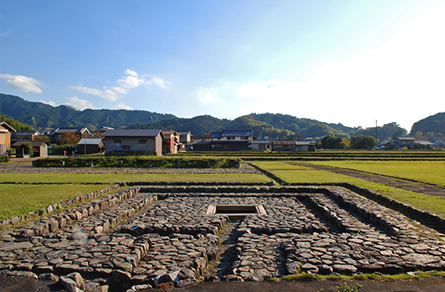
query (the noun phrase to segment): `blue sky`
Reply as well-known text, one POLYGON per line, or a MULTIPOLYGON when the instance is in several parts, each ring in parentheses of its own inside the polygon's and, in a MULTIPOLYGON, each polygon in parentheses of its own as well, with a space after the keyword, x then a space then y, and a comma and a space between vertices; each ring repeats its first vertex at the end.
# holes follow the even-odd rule
POLYGON ((373 127, 377 119, 379 125, 395 121, 409 131, 414 122, 445 110, 445 1, 431 0, 362 0, 250 1, 246 0, 202 1, 11 1, 0 0, 0 92, 54 105, 68 104, 79 109, 94 108, 146 110, 186 117, 208 114, 216 117, 232 119, 250 113, 280 113, 350 126, 373 127))

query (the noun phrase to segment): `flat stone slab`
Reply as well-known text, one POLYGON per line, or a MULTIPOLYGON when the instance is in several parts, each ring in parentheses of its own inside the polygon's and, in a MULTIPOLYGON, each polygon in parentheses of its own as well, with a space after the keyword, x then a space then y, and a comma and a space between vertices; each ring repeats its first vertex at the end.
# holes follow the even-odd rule
MULTIPOLYGON (((260 281, 273 277, 280 277, 304 272, 324 275, 333 273, 348 274, 363 272, 377 272, 392 274, 418 270, 445 270, 445 235, 343 188, 335 187, 232 187, 168 186, 147 188, 136 194, 125 197, 107 197, 107 203, 100 207, 99 201, 82 204, 64 212, 67 222, 64 228, 47 228, 46 233, 38 236, 29 236, 22 231, 36 228, 31 225, 5 235, 0 244, 0 270, 16 273, 20 271, 38 274, 52 273, 63 276, 74 272, 87 277, 100 277, 90 286, 105 285, 108 278, 122 286, 155 285, 155 281, 173 281, 177 287, 195 284, 204 274, 210 282, 218 278, 229 281, 260 281), (208 205, 251 205, 262 204, 266 214, 248 214, 238 222, 229 222, 229 215, 207 214, 208 205), (230 243, 220 241, 220 233, 230 225, 230 243)), ((38 222, 54 222, 44 218, 38 222)))

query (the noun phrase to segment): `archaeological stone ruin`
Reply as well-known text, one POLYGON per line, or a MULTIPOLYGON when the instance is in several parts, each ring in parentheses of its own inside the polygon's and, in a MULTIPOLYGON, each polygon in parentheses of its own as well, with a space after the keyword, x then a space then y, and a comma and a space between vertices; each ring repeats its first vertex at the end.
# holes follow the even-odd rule
POLYGON ((130 186, 116 193, 111 193, 63 210, 29 221, 3 233, 0 243, 0 269, 2 274, 40 278, 59 278, 66 286, 73 285, 85 291, 106 291, 107 286, 119 291, 140 291, 165 285, 184 287, 203 281, 260 281, 307 272, 314 275, 375 273, 394 274, 419 271, 445 270, 445 235, 438 229, 420 220, 415 220, 341 186, 284 186, 260 185, 148 185, 130 186))

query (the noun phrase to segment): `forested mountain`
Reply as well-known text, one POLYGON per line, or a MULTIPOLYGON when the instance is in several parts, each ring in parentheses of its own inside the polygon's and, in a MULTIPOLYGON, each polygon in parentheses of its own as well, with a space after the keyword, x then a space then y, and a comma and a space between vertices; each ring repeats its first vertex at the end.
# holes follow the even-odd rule
POLYGON ((32 130, 32 126, 22 123, 14 119, 7 118, 3 116, 0 113, 0 122, 5 122, 16 130, 19 131, 30 131, 32 130))
MULTIPOLYGON (((154 128, 171 129, 177 131, 190 131, 195 135, 210 135, 212 131, 217 131, 225 129, 252 129, 255 137, 260 138, 260 137, 271 136, 274 138, 282 138, 296 134, 306 137, 322 137, 326 135, 337 135, 343 137, 349 137, 349 132, 353 131, 355 128, 342 127, 350 131, 344 132, 338 128, 334 128, 325 123, 319 121, 308 119, 300 119, 289 115, 265 113, 266 114, 252 114, 239 117, 233 120, 223 119, 218 119, 207 115, 195 117, 190 119, 180 118, 166 119, 153 125, 154 128)), ((132 125, 127 128, 149 128, 152 124, 144 124, 141 123, 132 125)))
POLYGON ((58 127, 71 127, 86 126, 90 131, 107 125, 107 117, 109 127, 120 128, 136 123, 141 122, 149 123, 153 118, 153 122, 157 122, 167 118, 173 118, 176 116, 169 114, 161 114, 147 111, 137 110, 108 110, 110 109, 96 110, 88 109, 81 111, 65 105, 54 107, 50 105, 39 102, 33 102, 27 101, 17 96, 0 94, 0 113, 7 118, 12 118, 27 124, 32 124, 33 116, 35 120, 37 129, 41 131, 58 127))
POLYGON ((438 113, 421 120, 413 124, 410 134, 412 135, 416 135, 420 134, 420 136, 424 135, 431 136, 445 136, 445 112, 441 112, 443 113, 438 113))
MULTIPOLYGON (((393 122, 391 123, 385 124, 381 127, 377 127, 377 134, 378 140, 382 141, 387 140, 391 138, 406 136, 407 134, 407 130, 403 128, 400 127, 397 123, 393 122)), ((376 135, 376 128, 374 127, 364 129, 360 128, 358 130, 350 132, 350 135, 353 136, 361 135, 366 136, 370 136, 375 137, 376 135)))
MULTIPOLYGON (((208 115, 198 116, 191 118, 179 118, 171 114, 161 114, 153 112, 138 110, 111 110, 107 109, 97 110, 87 109, 82 111, 63 105, 55 107, 39 102, 30 102, 16 96, 0 94, 0 114, 7 118, 11 118, 23 123, 31 125, 34 117, 36 122, 37 129, 41 131, 58 127, 69 127, 86 126, 90 131, 107 125, 107 117, 109 127, 120 128, 148 128, 153 127, 165 130, 186 131, 191 131, 193 135, 209 135, 214 131, 226 129, 252 129, 256 138, 268 136, 281 138, 296 134, 306 137, 319 138, 329 135, 344 138, 359 135, 369 135, 375 137, 375 127, 364 129, 360 127, 348 127, 341 124, 331 124, 311 119, 298 118, 290 115, 266 113, 245 115, 232 120, 216 118, 208 115)), ((412 134, 421 131, 425 133, 431 132, 445 134, 445 113, 440 113, 413 124, 412 134)), ((394 122, 377 128, 378 139, 382 141, 394 137, 407 135, 407 131, 394 122)))

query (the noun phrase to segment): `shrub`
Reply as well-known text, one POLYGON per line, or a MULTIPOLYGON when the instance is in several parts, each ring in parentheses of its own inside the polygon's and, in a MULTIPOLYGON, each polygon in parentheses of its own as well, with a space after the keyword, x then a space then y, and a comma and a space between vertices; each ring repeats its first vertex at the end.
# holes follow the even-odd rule
POLYGON ((0 156, 0 163, 5 162, 9 162, 10 161, 10 157, 8 156, 0 156))
POLYGON ((84 156, 82 157, 50 158, 42 159, 37 160, 34 165, 38 167, 89 167, 91 161, 94 167, 143 167, 152 167, 173 168, 177 167, 184 168, 235 168, 239 167, 239 159, 215 158, 190 158, 184 157, 180 158, 174 157, 138 156, 98 156, 88 157, 84 156))
POLYGON ((31 157, 33 154, 33 147, 31 143, 29 142, 23 142, 17 149, 17 154, 21 155, 22 154, 29 154, 31 157))

